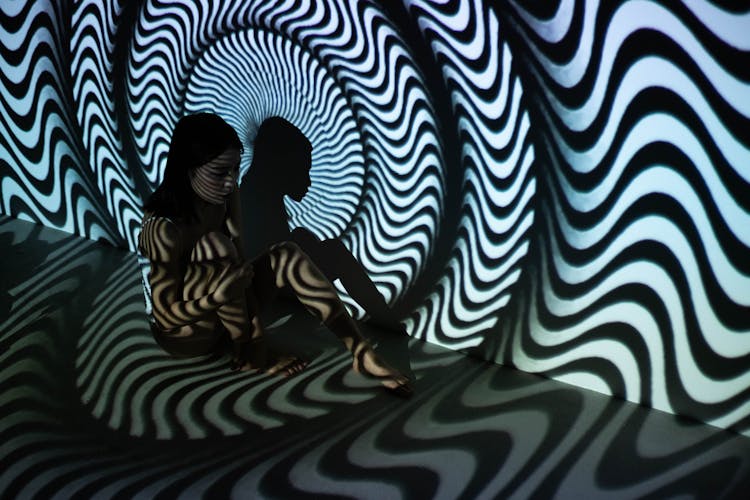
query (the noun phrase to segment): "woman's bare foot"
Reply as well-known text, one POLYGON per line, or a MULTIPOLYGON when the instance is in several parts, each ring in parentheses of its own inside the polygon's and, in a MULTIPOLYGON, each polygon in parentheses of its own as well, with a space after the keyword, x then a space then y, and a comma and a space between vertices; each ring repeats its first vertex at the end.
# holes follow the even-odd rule
POLYGON ((412 397, 413 391, 408 378, 389 365, 379 356, 375 352, 369 344, 363 343, 361 347, 354 352, 353 369, 357 372, 372 378, 378 379, 383 387, 391 393, 400 397, 412 397))
POLYGON ((255 372, 264 372, 271 375, 278 375, 286 377, 298 374, 307 367, 307 362, 295 356, 279 353, 269 349, 265 341, 262 337, 258 337, 242 345, 240 352, 235 355, 232 361, 233 369, 237 370, 255 372))
POLYGON ((295 375, 303 371, 307 366, 308 362, 291 355, 282 355, 277 358, 275 364, 272 365, 265 369, 265 372, 272 375, 277 374, 286 377, 295 375))

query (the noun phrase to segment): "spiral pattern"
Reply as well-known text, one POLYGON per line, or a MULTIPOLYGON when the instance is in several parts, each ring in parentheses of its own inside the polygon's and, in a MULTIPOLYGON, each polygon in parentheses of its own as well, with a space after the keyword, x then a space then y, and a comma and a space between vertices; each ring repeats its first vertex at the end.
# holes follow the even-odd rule
MULTIPOLYGON (((750 425, 750 139, 750 13, 738 7, 695 0, 675 5, 643 0, 616 3, 568 0, 547 3, 404 0, 400 2, 345 1, 59 2, 41 1, 0 3, 0 212, 134 250, 144 197, 160 182, 172 127, 183 114, 206 109, 220 114, 238 131, 245 146, 242 170, 249 168, 255 131, 265 117, 279 114, 297 125, 313 142, 312 189, 302 203, 287 203, 292 226, 305 226, 322 238, 339 238, 364 267, 413 336, 573 384, 746 433, 750 425)), ((131 299, 129 263, 105 280, 115 296, 99 298, 75 346, 75 387, 92 419, 131 435, 169 439, 233 434, 246 425, 281 426, 297 413, 286 409, 267 413, 229 410, 210 396, 214 391, 235 400, 252 389, 239 379, 211 378, 219 359, 183 364, 165 359, 142 331, 142 300, 131 299), (123 324, 104 329, 113 303, 123 324), (156 408, 152 417, 138 412, 145 407, 156 408)), ((333 376, 342 360, 331 353, 320 372, 333 376)), ((330 407, 318 401, 300 406, 310 414, 328 414, 330 407)), ((320 379, 311 376, 293 390, 300 391, 320 379)))
POLYGON ((388 302, 397 299, 420 273, 438 231, 444 190, 436 126, 424 84, 402 40, 374 4, 323 2, 303 2, 294 7, 269 3, 212 3, 205 6, 148 2, 139 11, 128 68, 129 117, 138 158, 152 187, 159 180, 159 166, 164 163, 172 128, 182 113, 206 110, 217 112, 238 130, 248 152, 243 171, 249 167, 255 130, 267 116, 279 115, 298 125, 314 145, 311 195, 299 206, 289 205, 293 225, 303 224, 323 238, 340 237, 371 275, 388 302))

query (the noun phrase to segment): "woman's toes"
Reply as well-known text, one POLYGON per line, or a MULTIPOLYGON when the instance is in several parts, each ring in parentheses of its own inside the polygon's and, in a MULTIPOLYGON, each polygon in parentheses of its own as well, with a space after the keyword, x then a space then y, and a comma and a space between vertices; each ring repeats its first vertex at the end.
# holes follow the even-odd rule
POLYGON ((354 370, 366 376, 378 379, 383 387, 390 392, 398 396, 406 398, 411 397, 413 390, 409 382, 409 378, 405 376, 389 365, 370 348, 355 357, 353 364, 354 370))
POLYGON ((277 361, 274 365, 267 370, 267 374, 280 374, 285 377, 293 375, 303 371, 308 364, 296 357, 284 356, 277 361))
POLYGON ((389 392, 399 397, 404 398, 410 398, 414 393, 412 386, 408 382, 398 383, 395 387, 385 387, 389 392))
POLYGON ((307 366, 307 362, 300 360, 294 360, 291 365, 286 368, 287 376, 295 375, 303 371, 307 366))

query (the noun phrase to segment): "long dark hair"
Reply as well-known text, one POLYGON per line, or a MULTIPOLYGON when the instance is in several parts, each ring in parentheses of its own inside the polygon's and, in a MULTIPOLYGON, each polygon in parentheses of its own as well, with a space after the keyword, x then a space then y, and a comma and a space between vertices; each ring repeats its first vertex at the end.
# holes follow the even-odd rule
POLYGON ((190 170, 211 160, 232 147, 242 151, 242 145, 235 130, 216 114, 208 113, 198 113, 184 116, 178 121, 173 132, 162 182, 146 201, 143 210, 158 216, 169 217, 192 221, 196 216, 192 199, 193 193, 188 174, 190 170))

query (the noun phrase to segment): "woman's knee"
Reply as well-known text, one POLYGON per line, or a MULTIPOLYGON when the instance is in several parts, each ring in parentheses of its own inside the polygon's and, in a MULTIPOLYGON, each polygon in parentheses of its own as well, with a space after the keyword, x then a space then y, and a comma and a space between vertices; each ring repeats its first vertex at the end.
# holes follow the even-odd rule
POLYGON ((270 258, 271 267, 275 276, 276 286, 280 288, 286 285, 293 285, 292 281, 294 276, 317 274, 313 271, 314 266, 309 258, 301 249, 297 244, 291 241, 285 241, 277 244, 272 247, 268 254, 270 258))
POLYGON ((284 253, 295 254, 300 254, 305 255, 301 248, 298 244, 292 241, 284 241, 274 245, 272 248, 272 252, 284 253))
POLYGON ((209 261, 227 259, 236 262, 240 259, 236 247, 230 238, 225 234, 218 232, 209 232, 201 237, 196 243, 191 254, 191 261, 197 262, 200 261, 209 261))
POLYGON ((310 261, 310 259, 307 254, 303 251, 299 245, 292 241, 284 241, 274 245, 270 250, 269 255, 271 257, 272 267, 276 269, 279 265, 283 267, 294 262, 298 265, 301 263, 306 263, 310 261))

